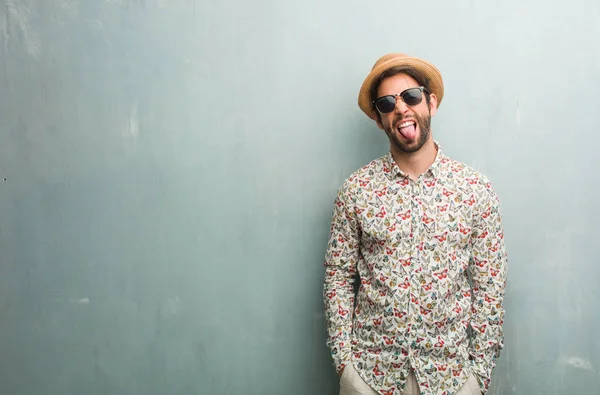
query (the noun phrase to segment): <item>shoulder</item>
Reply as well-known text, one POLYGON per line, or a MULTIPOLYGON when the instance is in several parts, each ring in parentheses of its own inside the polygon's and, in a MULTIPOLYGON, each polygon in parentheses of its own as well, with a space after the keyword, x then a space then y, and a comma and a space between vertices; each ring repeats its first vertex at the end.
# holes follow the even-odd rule
POLYGON ((345 191, 351 193, 356 193, 358 189, 366 186, 367 184, 380 181, 390 171, 388 163, 387 156, 382 156, 374 160, 354 171, 349 177, 345 179, 340 188, 340 191, 345 191))
POLYGON ((486 175, 472 167, 464 163, 451 158, 446 158, 446 162, 444 170, 448 179, 458 184, 459 187, 465 192, 474 194, 477 197, 484 199, 497 198, 496 192, 490 179, 486 175))

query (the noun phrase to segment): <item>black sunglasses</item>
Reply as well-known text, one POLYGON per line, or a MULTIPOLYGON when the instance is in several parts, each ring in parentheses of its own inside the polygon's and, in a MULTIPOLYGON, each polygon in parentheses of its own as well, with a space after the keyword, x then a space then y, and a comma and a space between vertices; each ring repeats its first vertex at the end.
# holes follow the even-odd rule
POLYGON ((429 92, 422 86, 418 87, 412 88, 407 89, 400 93, 392 95, 388 95, 384 96, 378 98, 372 102, 373 106, 381 113, 390 113, 395 109, 396 105, 396 98, 399 96, 406 105, 411 106, 419 105, 422 101, 422 92, 429 92))

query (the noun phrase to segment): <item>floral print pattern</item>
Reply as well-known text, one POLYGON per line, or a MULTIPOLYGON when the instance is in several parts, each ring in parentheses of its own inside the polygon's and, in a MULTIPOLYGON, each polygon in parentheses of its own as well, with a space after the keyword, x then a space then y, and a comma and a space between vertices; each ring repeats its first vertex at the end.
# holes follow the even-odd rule
POLYGON ((483 392, 487 391, 495 361, 503 347, 503 304, 507 263, 498 197, 488 179, 471 168, 444 155, 436 142, 438 153, 432 166, 414 182, 401 171, 389 153, 356 171, 343 183, 336 197, 325 262, 324 298, 328 335, 327 345, 330 349, 338 372, 351 362, 364 381, 381 394, 401 395, 411 368, 415 373, 422 394, 450 395, 456 393, 473 372, 483 392), (357 295, 352 287, 356 277, 360 282, 357 295))

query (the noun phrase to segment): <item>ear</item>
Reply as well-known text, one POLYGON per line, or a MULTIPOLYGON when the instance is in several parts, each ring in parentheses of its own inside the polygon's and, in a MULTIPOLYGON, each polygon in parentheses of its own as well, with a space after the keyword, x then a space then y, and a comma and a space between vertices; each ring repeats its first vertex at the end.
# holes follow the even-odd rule
POLYGON ((432 93, 430 95, 430 115, 433 116, 436 114, 437 110, 437 104, 438 104, 436 95, 432 93))
POLYGON ((381 123, 380 118, 376 112, 375 111, 377 110, 373 110, 372 117, 372 118, 376 123, 379 129, 384 130, 383 124, 381 123))

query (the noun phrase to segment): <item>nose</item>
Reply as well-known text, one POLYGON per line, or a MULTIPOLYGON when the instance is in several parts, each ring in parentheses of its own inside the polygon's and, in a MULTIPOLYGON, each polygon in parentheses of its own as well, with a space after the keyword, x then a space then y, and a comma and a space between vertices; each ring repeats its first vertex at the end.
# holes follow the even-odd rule
POLYGON ((396 113, 404 113, 408 110, 408 106, 407 105, 398 94, 395 98, 396 100, 396 104, 395 109, 396 113))

